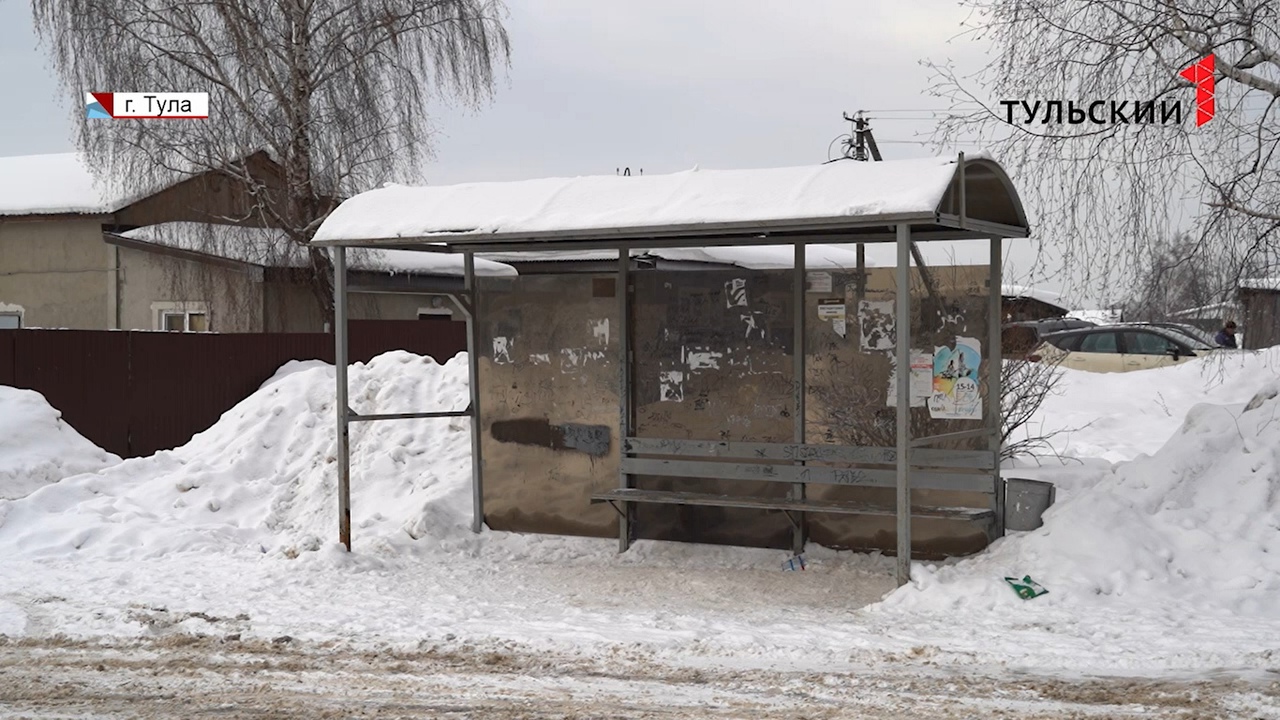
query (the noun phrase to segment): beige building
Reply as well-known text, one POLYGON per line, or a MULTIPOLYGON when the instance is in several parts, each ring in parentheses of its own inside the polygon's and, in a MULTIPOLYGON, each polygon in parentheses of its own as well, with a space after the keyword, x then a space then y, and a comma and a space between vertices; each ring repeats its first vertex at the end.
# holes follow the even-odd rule
MULTIPOLYGON (((325 330, 321 303, 300 269, 310 262, 305 249, 287 241, 278 230, 208 222, 237 215, 244 193, 235 183, 214 173, 203 173, 140 198, 121 198, 100 187, 75 154, 0 158, 0 329, 19 327, 237 332, 312 332, 325 330)), ((461 289, 461 257, 427 258, 384 252, 354 259, 349 283, 360 290, 352 299, 351 316, 358 319, 461 319, 443 294, 461 289)), ((248 157, 243 164, 255 178, 273 178, 279 168, 262 153, 248 157)), ((514 275, 516 271, 500 263, 477 261, 478 275, 514 275)))

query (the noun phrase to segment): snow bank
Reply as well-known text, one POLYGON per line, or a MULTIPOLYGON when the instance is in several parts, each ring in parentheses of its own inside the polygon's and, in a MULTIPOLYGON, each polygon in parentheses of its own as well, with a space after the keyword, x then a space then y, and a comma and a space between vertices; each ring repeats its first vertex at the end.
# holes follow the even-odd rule
POLYGON ((39 392, 0 385, 0 500, 20 498, 39 488, 69 476, 99 470, 120 462, 120 458, 99 448, 82 436, 61 419, 61 413, 50 405, 39 392))
MULTIPOLYGON (((940 611, 1009 609, 1024 604, 1001 579, 1029 574, 1051 592, 1012 612, 1039 612, 1034 607, 1106 608, 1126 607, 1181 615, 1231 615, 1280 619, 1280 505, 1280 381, 1273 378, 1248 403, 1196 404, 1186 413, 1174 435, 1155 453, 1115 467, 1088 489, 1075 492, 1048 510, 1041 529, 1007 537, 979 556, 942 568, 917 568, 913 584, 889 597, 882 608, 940 611)), ((1131 403, 1159 377, 1167 381, 1194 377, 1195 368, 1178 368, 1167 371, 1129 374, 1126 396, 1131 403)), ((1248 382, 1263 384, 1258 373, 1245 372, 1222 387, 1248 382)), ((1088 397, 1105 397, 1099 386, 1088 397)), ((1131 416, 1129 424, 1140 425, 1141 417, 1131 416)))
POLYGON ((1058 454, 1073 458, 1099 458, 1112 462, 1126 461, 1158 451, 1178 429, 1187 413, 1197 404, 1208 401, 1226 404, 1247 402, 1269 378, 1280 377, 1280 347, 1258 352, 1222 351, 1171 367, 1124 373, 1102 374, 1063 368, 1062 378, 1026 430, 1035 435, 1053 435, 1051 443, 1058 454))
MULTIPOLYGON (((70 551, 113 558, 151 557, 192 550, 282 554, 288 556, 319 548, 337 537, 333 367, 316 361, 287 363, 268 383, 182 447, 146 458, 132 459, 98 473, 78 476, 34 492, 19 502, 0 502, 0 551, 34 556, 63 555, 70 551)), ((434 419, 352 424, 353 526, 362 543, 409 540, 433 533, 469 534, 469 425, 467 419, 434 419)), ((361 413, 464 409, 468 401, 466 356, 462 354, 441 367, 429 358, 396 351, 350 367, 350 394, 352 407, 361 413)))

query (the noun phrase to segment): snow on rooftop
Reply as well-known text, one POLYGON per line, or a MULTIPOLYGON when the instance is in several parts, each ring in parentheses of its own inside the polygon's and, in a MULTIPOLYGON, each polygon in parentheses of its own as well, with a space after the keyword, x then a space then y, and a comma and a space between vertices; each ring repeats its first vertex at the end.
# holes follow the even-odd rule
POLYGON ((95 214, 112 212, 119 207, 121 198, 96 185, 92 174, 77 153, 0 157, 0 215, 30 215, 72 213, 81 214, 95 214))
MULTIPOLYGON (((275 229, 183 222, 175 222, 146 226, 124 232, 119 235, 127 239, 269 267, 301 267, 309 264, 304 247, 288 240, 284 233, 275 229)), ((464 272, 462 255, 412 251, 356 248, 348 251, 348 267, 353 270, 431 275, 461 276, 464 272)), ((478 257, 475 262, 476 275, 485 276, 513 276, 518 273, 511 266, 478 257)))
POLYGON ((1003 296, 1008 297, 1033 299, 1048 304, 1066 311, 1068 309, 1059 293, 1015 284, 1003 284, 1001 290, 1003 296))
POLYGON ((748 170, 693 170, 666 175, 577 177, 419 187, 391 186, 366 192, 347 200, 329 216, 315 237, 322 241, 422 237, 434 235, 519 233, 693 225, 733 222, 797 221, 907 213, 934 213, 954 175, 955 157, 866 163, 840 162, 811 166, 748 170))
POLYGON ((1248 278, 1240 280, 1239 285, 1240 289, 1273 291, 1280 290, 1280 277, 1265 277, 1261 278, 1248 278))

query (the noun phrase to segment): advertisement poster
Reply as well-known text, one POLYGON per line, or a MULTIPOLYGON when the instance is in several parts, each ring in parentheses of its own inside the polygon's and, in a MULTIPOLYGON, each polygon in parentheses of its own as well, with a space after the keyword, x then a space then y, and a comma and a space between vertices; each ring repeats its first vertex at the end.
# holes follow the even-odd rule
POLYGON ((981 359, 981 344, 977 339, 957 336, 954 348, 935 347, 932 363, 932 393, 927 404, 932 418, 939 419, 953 419, 982 420, 983 405, 978 382, 981 359))

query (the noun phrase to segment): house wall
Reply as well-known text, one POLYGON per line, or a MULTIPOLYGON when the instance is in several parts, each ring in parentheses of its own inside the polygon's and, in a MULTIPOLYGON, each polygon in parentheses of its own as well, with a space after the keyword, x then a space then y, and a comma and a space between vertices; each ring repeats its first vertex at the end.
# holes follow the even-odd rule
MULTIPOLYGON (((590 493, 617 486, 619 454, 619 343, 616 300, 610 275, 572 274, 481 280, 479 374, 483 485, 486 521, 493 529, 602 536, 616 535, 617 518, 610 506, 590 504, 590 493)), ((792 272, 719 270, 703 272, 640 270, 633 273, 633 386, 636 434, 641 437, 790 443, 794 438, 792 272)), ((893 302, 893 288, 869 283, 861 298, 852 274, 832 272, 829 288, 805 293, 808 443, 892 447, 895 411, 887 403, 891 363, 888 351, 863 347, 858 310, 860 300, 893 302), (842 300, 847 314, 843 335, 834 321, 818 319, 819 300, 842 300)), ((636 510, 638 538, 786 547, 791 527, 782 514, 731 508, 641 505, 636 510)), ((927 302, 922 286, 914 289, 913 348, 931 351, 961 335, 980 338, 987 353, 985 277, 973 284, 953 283, 940 304, 927 302)), ((834 547, 894 549, 893 517, 810 515, 810 529, 815 540, 834 547)), ((987 544, 983 528, 962 522, 918 520, 912 523, 915 549, 929 555, 972 552, 987 544)), ((726 494, 784 496, 789 486, 779 483, 637 476, 638 487, 726 494)), ((808 486, 812 497, 883 502, 891 506, 894 489, 808 486)), ((990 507, 990 495, 915 490, 915 503, 947 506, 990 507)), ((973 429, 978 421, 933 420, 922 406, 911 411, 915 436, 973 429)))
POLYGON ((244 332, 261 332, 263 328, 263 286, 260 269, 252 265, 204 262, 119 246, 120 283, 118 287, 121 327, 125 329, 144 330, 158 330, 155 303, 203 303, 207 308, 210 331, 227 333, 244 332))
MULTIPOLYGON (((302 283, 285 280, 269 280, 263 284, 264 296, 264 327, 266 332, 319 332, 324 330, 324 319, 319 306, 310 288, 302 283)), ((348 317, 353 320, 375 319, 388 320, 418 320, 418 309, 430 306, 430 297, 425 295, 381 293, 376 294, 354 293, 349 296, 348 317)), ((453 313, 451 320, 465 320, 459 314, 453 313)))
POLYGON ((1242 290, 1238 293, 1244 310, 1243 331, 1244 349, 1265 349, 1280 344, 1280 293, 1262 290, 1242 290))
POLYGON ((102 240, 101 227, 102 217, 61 216, 48 218, 0 218, 0 304, 20 306, 24 310, 23 325, 27 327, 86 329, 104 329, 108 327, 109 311, 108 296, 109 254, 102 240))

